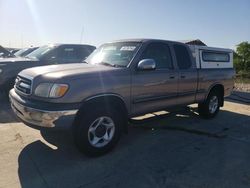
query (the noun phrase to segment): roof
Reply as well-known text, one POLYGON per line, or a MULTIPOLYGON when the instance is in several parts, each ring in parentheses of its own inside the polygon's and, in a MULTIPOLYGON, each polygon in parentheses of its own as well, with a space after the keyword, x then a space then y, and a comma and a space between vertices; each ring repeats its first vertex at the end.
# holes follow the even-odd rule
POLYGON ((182 43, 178 41, 165 40, 163 39, 158 39, 142 38, 135 38, 133 39, 124 39, 116 40, 108 42, 108 43, 119 42, 143 42, 141 43, 148 42, 163 42, 178 43, 182 43))
POLYGON ((180 41, 180 42, 191 45, 208 46, 206 44, 199 39, 193 39, 189 40, 184 40, 180 41))

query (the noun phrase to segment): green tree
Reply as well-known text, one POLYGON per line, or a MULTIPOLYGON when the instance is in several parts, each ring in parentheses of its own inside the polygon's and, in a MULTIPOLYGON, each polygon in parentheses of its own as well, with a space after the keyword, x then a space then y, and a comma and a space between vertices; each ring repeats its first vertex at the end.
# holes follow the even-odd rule
POLYGON ((237 72, 241 72, 248 73, 250 74, 250 43, 246 42, 241 42, 241 43, 237 45, 236 53, 234 53, 234 65, 236 69, 237 72))

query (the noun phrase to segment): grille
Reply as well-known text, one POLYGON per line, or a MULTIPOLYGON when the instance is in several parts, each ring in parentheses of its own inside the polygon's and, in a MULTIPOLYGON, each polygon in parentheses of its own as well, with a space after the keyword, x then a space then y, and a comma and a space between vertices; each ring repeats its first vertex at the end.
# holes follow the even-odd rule
POLYGON ((20 92, 28 95, 32 93, 31 92, 32 81, 29 79, 18 75, 15 81, 15 89, 20 92))

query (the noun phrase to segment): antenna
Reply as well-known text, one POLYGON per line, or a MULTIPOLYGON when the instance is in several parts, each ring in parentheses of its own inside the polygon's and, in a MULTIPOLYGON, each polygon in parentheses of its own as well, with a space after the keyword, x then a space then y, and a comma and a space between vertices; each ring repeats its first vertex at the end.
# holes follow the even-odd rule
POLYGON ((80 38, 80 45, 82 42, 84 31, 84 24, 82 27, 80 38))

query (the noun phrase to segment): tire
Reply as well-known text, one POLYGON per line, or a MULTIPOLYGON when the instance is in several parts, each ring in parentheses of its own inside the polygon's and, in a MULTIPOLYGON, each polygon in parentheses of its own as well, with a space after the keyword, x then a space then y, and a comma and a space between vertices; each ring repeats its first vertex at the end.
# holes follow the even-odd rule
MULTIPOLYGON (((115 108, 109 110, 105 110, 105 108, 96 108, 90 107, 91 110, 85 110, 87 111, 82 110, 78 115, 78 119, 75 123, 73 127, 73 131, 75 143, 79 150, 88 156, 93 157, 102 155, 112 150, 119 140, 121 136, 122 128, 125 122, 123 117, 119 111, 115 108)), ((97 106, 102 107, 102 104, 97 106)))
POLYGON ((198 109, 199 115, 207 119, 209 119, 215 117, 218 113, 219 111, 222 98, 220 92, 216 91, 217 90, 212 90, 209 94, 207 98, 203 103, 199 103, 198 105, 198 109))

